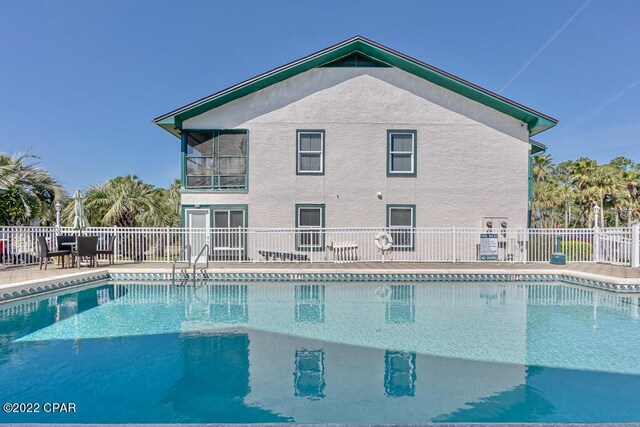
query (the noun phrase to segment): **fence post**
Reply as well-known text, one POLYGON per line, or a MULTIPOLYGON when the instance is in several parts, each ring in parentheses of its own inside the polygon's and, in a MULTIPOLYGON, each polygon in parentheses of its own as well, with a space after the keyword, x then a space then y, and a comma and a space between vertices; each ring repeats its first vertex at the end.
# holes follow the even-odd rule
POLYGON ((640 267, 640 223, 633 223, 631 230, 631 267, 635 268, 640 267))
POLYGON ((118 260, 118 252, 119 254, 118 246, 122 244, 122 239, 119 239, 117 235, 117 227, 113 225, 113 232, 115 237, 116 235, 116 238, 114 242, 114 251, 113 260, 114 264, 116 264, 118 260))
POLYGON ((238 243, 239 247, 238 252, 238 263, 242 263, 243 258, 245 250, 245 243, 243 240, 242 230, 242 226, 238 226, 238 243))
POLYGON ((599 262, 600 246, 600 231, 599 227, 595 226, 593 230, 593 262, 599 262))
POLYGON ((453 249, 452 253, 453 257, 452 262, 455 263, 456 263, 456 239, 456 230, 455 225, 452 229, 452 236, 453 249))
POLYGON ((170 245, 170 227, 167 226, 166 229, 166 251, 165 260, 166 262, 170 262, 172 257, 171 258, 170 245))

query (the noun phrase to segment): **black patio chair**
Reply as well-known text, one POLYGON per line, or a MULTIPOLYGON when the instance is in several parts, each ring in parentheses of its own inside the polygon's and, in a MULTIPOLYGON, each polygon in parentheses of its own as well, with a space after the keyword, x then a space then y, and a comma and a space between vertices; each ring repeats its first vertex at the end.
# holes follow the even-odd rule
POLYGON ((108 255, 108 260, 110 265, 113 264, 114 254, 114 244, 116 237, 116 235, 109 235, 108 238, 108 242, 107 249, 103 250, 97 250, 97 255, 108 255))
POLYGON ((76 263, 78 268, 80 268, 80 260, 82 257, 86 257, 90 258, 90 265, 96 268, 97 264, 97 250, 98 236, 78 236, 77 239, 76 250, 71 251, 72 261, 72 265, 76 263))
POLYGON ((37 241, 38 241, 39 257, 39 268, 42 269, 43 263, 46 271, 47 268, 49 258, 58 257, 62 257, 62 266, 64 269, 64 257, 71 254, 71 250, 62 250, 50 251, 45 236, 38 236, 37 241))

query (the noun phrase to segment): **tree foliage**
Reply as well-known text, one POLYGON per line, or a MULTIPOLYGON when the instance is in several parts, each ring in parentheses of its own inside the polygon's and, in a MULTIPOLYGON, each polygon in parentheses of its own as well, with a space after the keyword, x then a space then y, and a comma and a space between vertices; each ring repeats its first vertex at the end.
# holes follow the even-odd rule
POLYGON ((532 223, 537 227, 592 227, 594 223, 594 210, 596 206, 600 209, 599 226, 627 226, 640 219, 640 193, 637 186, 640 181, 640 164, 624 157, 618 157, 606 164, 600 164, 589 158, 580 158, 574 161, 566 161, 555 165, 549 155, 535 156, 533 163, 534 193, 532 216, 532 223))
MULTIPOLYGON (((144 182, 134 174, 111 179, 100 185, 91 186, 84 195, 85 215, 90 226, 147 227, 180 226, 179 203, 179 193, 180 183, 178 179, 166 190, 144 182)), ((64 225, 71 225, 74 217, 74 203, 70 203, 64 210, 64 225)))
POLYGON ((0 225, 27 225, 37 222, 43 225, 55 224, 55 202, 66 203, 67 196, 63 188, 51 174, 40 167, 36 156, 26 153, 9 154, 0 152, 0 225))

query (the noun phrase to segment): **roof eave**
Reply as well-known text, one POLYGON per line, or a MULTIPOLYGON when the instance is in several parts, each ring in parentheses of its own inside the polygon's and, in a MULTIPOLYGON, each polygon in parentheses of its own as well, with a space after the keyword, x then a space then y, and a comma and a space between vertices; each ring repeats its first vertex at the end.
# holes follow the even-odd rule
POLYGON ((180 135, 179 130, 182 126, 182 122, 231 101, 242 97, 339 58, 351 52, 360 52, 422 78, 503 113, 518 119, 527 124, 530 135, 536 135, 556 125, 558 120, 543 114, 437 68, 360 36, 357 36, 252 78, 189 104, 158 117, 153 122, 176 136, 180 135))
POLYGON ((539 142, 529 138, 529 142, 531 146, 531 154, 534 155, 546 152, 547 146, 539 142))

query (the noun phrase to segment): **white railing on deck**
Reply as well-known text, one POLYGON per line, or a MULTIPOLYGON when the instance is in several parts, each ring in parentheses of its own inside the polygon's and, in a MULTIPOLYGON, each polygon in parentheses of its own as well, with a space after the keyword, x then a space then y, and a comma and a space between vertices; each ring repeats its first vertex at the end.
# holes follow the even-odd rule
MULTIPOLYGON (((455 228, 312 228, 302 229, 280 228, 231 228, 216 229, 91 227, 83 231, 83 235, 98 235, 98 249, 107 249, 110 237, 116 235, 114 260, 133 262, 172 262, 175 257, 186 257, 180 254, 185 245, 191 244, 191 254, 197 254, 206 243, 211 247, 209 260, 215 262, 247 262, 252 263, 275 262, 343 263, 356 262, 444 262, 451 263, 480 261, 481 234, 488 232, 498 234, 498 262, 529 263, 548 263, 558 244, 562 253, 566 254, 568 262, 599 262, 617 265, 632 265, 640 252, 640 232, 638 226, 625 228, 559 229, 505 229, 455 228), (394 240, 392 249, 384 253, 376 247, 374 237, 382 231, 390 233, 394 240)), ((11 265, 37 263, 37 236, 45 236, 52 250, 57 247, 55 227, 0 227, 0 262, 11 265)), ((78 234, 70 228, 61 228, 62 235, 78 234)))

